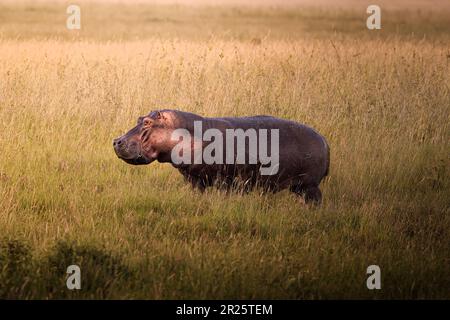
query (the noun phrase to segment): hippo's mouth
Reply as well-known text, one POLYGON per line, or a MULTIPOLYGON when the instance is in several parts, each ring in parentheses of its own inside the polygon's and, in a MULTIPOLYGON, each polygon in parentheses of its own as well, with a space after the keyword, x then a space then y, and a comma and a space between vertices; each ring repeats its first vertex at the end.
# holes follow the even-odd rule
POLYGON ((124 161, 129 164, 136 165, 145 165, 150 163, 151 161, 142 155, 138 155, 137 157, 133 158, 125 158, 118 155, 118 157, 124 161))

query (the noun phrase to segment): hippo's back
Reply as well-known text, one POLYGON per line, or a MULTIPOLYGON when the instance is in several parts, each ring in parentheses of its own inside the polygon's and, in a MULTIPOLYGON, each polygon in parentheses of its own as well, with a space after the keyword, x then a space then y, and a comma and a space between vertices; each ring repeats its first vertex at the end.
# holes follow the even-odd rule
POLYGON ((280 184, 290 184, 301 183, 318 185, 324 176, 328 175, 329 159, 329 148, 325 138, 312 128, 306 125, 289 120, 282 119, 270 116, 258 115, 259 116, 240 117, 210 118, 213 122, 217 121, 223 126, 235 129, 239 128, 244 130, 251 129, 266 129, 268 130, 279 129, 279 173, 273 177, 267 177, 267 179, 275 180, 280 184))

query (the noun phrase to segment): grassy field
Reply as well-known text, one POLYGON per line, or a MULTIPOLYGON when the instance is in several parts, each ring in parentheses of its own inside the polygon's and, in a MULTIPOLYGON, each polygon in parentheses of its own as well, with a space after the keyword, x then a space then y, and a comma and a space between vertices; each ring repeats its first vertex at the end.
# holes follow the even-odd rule
POLYGON ((382 30, 372 31, 365 29, 366 9, 303 6, 285 7, 204 6, 82 3, 82 30, 65 30, 65 2, 26 4, 5 1, 0 7, 0 298, 174 298, 322 298, 422 298, 450 298, 450 22, 450 7, 394 7, 382 12, 382 30), (175 108, 210 116, 267 114, 295 120, 313 126, 327 138, 331 147, 331 172, 321 186, 325 198, 321 207, 308 207, 288 191, 277 194, 226 194, 210 188, 204 195, 192 190, 171 165, 129 166, 115 157, 111 140, 131 128, 138 116, 159 108, 175 108), (82 273, 82 290, 73 292, 65 289, 66 267, 78 263, 82 273), (366 289, 366 268, 373 264, 381 266, 382 290, 366 289))

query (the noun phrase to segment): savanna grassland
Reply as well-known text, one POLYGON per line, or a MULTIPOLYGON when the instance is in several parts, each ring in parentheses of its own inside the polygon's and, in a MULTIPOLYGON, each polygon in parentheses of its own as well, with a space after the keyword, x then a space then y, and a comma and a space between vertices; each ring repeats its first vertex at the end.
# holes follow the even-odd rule
POLYGON ((450 298, 450 184, 449 173, 450 127, 450 5, 435 1, 428 7, 420 1, 402 1, 391 7, 382 1, 382 30, 367 30, 365 1, 327 7, 325 0, 313 7, 307 2, 290 6, 233 6, 95 3, 81 2, 81 31, 65 29, 67 2, 5 2, 0 5, 0 298, 148 298, 153 299, 168 298, 326 298, 450 298), (111 141, 133 126, 138 116, 160 108, 174 108, 210 116, 232 116, 266 114, 295 120, 313 126, 328 139, 331 149, 331 172, 321 186, 325 199, 320 207, 308 206, 289 192, 265 195, 260 192, 227 194, 210 188, 203 194, 191 189, 171 165, 129 166, 115 157, 111 141), (65 289, 66 268, 73 263, 82 267, 82 290, 73 292, 65 289), (382 274, 382 289, 370 291, 366 286, 366 267, 379 264, 382 274))

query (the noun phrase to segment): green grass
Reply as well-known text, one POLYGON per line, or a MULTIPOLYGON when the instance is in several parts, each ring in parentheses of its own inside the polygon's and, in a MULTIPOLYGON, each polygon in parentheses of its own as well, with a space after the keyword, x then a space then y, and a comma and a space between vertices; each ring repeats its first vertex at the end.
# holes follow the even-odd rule
MULTIPOLYGON (((439 12, 409 21, 409 29, 388 28, 377 34, 348 23, 348 11, 267 9, 205 8, 170 11, 170 7, 147 8, 161 12, 162 20, 145 22, 145 15, 133 5, 126 9, 140 17, 135 28, 125 29, 115 19, 109 30, 97 32, 88 26, 98 26, 99 20, 87 21, 77 41, 52 24, 53 6, 46 12, 48 18, 37 22, 16 22, 43 11, 38 8, 16 19, 13 5, 0 12, 0 259, 0 298, 173 298, 324 298, 450 298, 450 181, 449 177, 450 69, 448 28, 439 12), (331 172, 321 187, 325 198, 321 207, 310 207, 288 192, 273 194, 226 194, 211 188, 204 195, 191 189, 171 165, 129 166, 115 157, 111 140, 131 128, 139 115, 167 106, 208 116, 268 114, 312 125, 327 138, 331 147, 331 172), (312 23, 306 17, 315 16, 343 22, 349 30, 305 29, 304 37, 293 33, 291 28, 312 23), (74 292, 65 289, 66 266, 79 264, 82 274, 82 290, 74 292), (366 268, 373 263, 382 267, 382 291, 366 289, 366 268), (196 28, 199 20, 206 26, 225 26, 211 38, 205 28, 196 28), (165 19, 185 20, 185 27, 170 29, 165 19), (162 37, 145 30, 166 30, 162 37), (421 29, 427 37, 409 32, 421 29), (255 38, 263 39, 260 45, 250 42, 255 38)), ((120 12, 125 20, 125 11, 110 7, 108 12, 120 12)))

